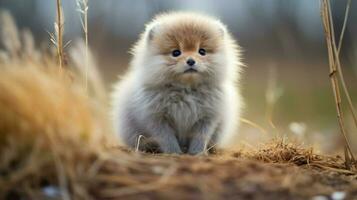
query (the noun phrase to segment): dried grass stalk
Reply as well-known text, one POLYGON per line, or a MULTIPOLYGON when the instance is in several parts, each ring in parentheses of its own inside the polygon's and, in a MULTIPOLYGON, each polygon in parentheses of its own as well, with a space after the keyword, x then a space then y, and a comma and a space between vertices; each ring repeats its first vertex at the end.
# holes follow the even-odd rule
POLYGON ((60 70, 62 70, 63 66, 64 57, 63 52, 64 47, 63 46, 63 35, 64 23, 64 19, 62 5, 61 0, 57 0, 56 3, 57 1, 56 7, 57 5, 57 16, 56 23, 53 25, 55 26, 56 42, 57 52, 59 64, 60 70))
POLYGON ((101 102, 106 103, 107 101, 107 95, 102 77, 97 67, 95 58, 90 50, 86 48, 86 43, 82 40, 78 40, 80 41, 75 41, 72 47, 70 48, 69 53, 70 59, 73 63, 77 70, 81 76, 85 75, 87 77, 88 87, 87 93, 94 94, 92 95, 101 101, 101 102), (83 62, 83 57, 86 56, 87 58, 87 67, 83 62))
POLYGON ((21 50, 21 44, 19 36, 19 32, 15 22, 9 11, 1 10, 0 11, 0 38, 1 42, 4 46, 5 50, 8 54, 8 56, 15 60, 19 57, 19 54, 21 50))
MULTIPOLYGON (((353 118, 355 125, 357 129, 357 118, 354 106, 353 105, 352 100, 347 87, 346 81, 345 81, 342 69, 340 62, 339 56, 342 45, 342 43, 344 36, 345 31, 350 9, 351 0, 348 0, 346 7, 343 25, 340 36, 338 46, 336 49, 335 35, 334 32, 334 28, 331 15, 330 16, 331 28, 332 36, 333 48, 336 60, 335 64, 339 72, 338 74, 341 81, 341 84, 348 103, 349 108, 353 118)), ((329 10, 331 14, 331 9, 329 10)))
MULTIPOLYGON (((324 28, 325 32, 325 36, 327 44, 330 72, 330 78, 334 95, 337 113, 337 116, 339 124, 340 130, 342 134, 345 141, 345 145, 347 150, 345 154, 345 160, 347 168, 351 168, 350 157, 352 162, 356 162, 354 157, 347 137, 345 128, 344 124, 341 99, 339 83, 338 77, 335 75, 339 74, 343 77, 340 71, 340 66, 339 55, 337 51, 336 43, 334 41, 334 36, 333 23, 331 14, 330 1, 328 0, 321 0, 321 14, 324 28)), ((349 91, 345 90, 347 96, 349 91)), ((346 19, 345 22, 346 24, 346 19)))
POLYGON ((95 184, 92 177, 96 176, 96 171, 87 174, 87 169, 91 168, 94 160, 100 159, 109 136, 104 120, 103 113, 98 106, 94 106, 77 82, 69 78, 66 70, 62 70, 62 77, 58 75, 55 65, 44 66, 22 63, 17 65, 1 65, 0 82, 0 169, 2 173, 0 181, 0 199, 5 199, 4 195, 17 188, 29 199, 48 199, 43 197, 36 196, 34 189, 41 193, 42 187, 41 182, 46 181, 51 186, 56 187, 61 191, 59 199, 70 199, 71 195, 75 199, 88 199, 88 192, 95 184))
POLYGON ((274 109, 277 102, 280 97, 282 96, 283 92, 282 88, 279 87, 277 82, 277 72, 276 67, 275 65, 271 65, 269 69, 269 73, 267 87, 265 95, 266 103, 266 108, 265 117, 269 124, 273 129, 274 131, 278 132, 277 128, 273 121, 274 109))
POLYGON ((88 73, 89 67, 88 42, 88 4, 88 0, 77 0, 76 3, 77 1, 78 12, 80 12, 80 19, 82 27, 84 33, 85 49, 85 86, 86 92, 88 89, 88 73))
POLYGON ((28 60, 29 61, 37 62, 40 61, 41 56, 40 52, 36 49, 35 41, 32 32, 28 29, 24 29, 22 32, 21 30, 22 47, 23 45, 22 52, 23 50, 22 54, 23 58, 28 60))

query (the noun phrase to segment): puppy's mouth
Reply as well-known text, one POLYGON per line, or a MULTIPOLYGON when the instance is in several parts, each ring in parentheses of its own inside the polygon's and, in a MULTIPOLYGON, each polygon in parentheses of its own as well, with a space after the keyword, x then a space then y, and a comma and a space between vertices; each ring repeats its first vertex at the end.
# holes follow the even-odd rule
POLYGON ((198 70, 197 70, 193 68, 190 68, 186 70, 185 69, 184 73, 198 73, 198 70))

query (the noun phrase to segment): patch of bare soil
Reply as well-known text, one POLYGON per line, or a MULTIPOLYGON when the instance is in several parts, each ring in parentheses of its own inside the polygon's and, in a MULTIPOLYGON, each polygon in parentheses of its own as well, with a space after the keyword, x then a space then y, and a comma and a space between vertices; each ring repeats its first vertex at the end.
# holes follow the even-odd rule
MULTIPOLYGON (((173 156, 140 154, 130 153, 136 158, 137 164, 136 168, 129 169, 125 174, 117 175, 113 179, 117 178, 119 183, 126 179, 130 186, 118 187, 120 184, 114 184, 103 190, 94 191, 94 195, 106 199, 117 199, 125 197, 125 199, 252 199, 265 200, 270 199, 274 200, 279 199, 308 199, 319 198, 332 199, 332 196, 338 193, 346 197, 343 199, 357 199, 357 176, 353 172, 331 167, 321 167, 326 162, 326 158, 318 158, 310 164, 306 163, 295 163, 291 160, 284 160, 269 161, 240 152, 229 155, 215 155, 203 157, 185 156, 173 156)), ((334 161, 342 160, 335 156, 334 161)))

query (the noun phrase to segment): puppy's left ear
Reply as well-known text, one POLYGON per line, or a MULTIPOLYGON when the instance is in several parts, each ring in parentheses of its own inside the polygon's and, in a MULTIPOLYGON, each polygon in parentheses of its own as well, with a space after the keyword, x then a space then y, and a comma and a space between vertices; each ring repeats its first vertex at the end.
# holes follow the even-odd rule
POLYGON ((218 28, 219 28, 219 32, 222 38, 224 38, 227 32, 227 30, 225 26, 221 24, 220 24, 218 28))
POLYGON ((150 27, 147 27, 148 30, 147 33, 148 31, 147 36, 149 41, 152 41, 154 39, 156 32, 157 34, 158 25, 154 25, 150 27))

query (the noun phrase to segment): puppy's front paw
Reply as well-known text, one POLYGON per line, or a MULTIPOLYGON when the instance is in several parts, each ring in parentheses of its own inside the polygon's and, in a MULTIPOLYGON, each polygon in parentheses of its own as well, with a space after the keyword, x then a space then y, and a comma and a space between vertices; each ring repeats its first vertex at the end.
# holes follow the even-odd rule
POLYGON ((170 146, 166 146, 162 147, 162 151, 163 153, 172 154, 183 154, 182 150, 181 149, 178 145, 168 145, 170 146))
POLYGON ((207 155, 207 154, 204 143, 202 142, 193 142, 190 146, 187 153, 191 155, 207 155))

